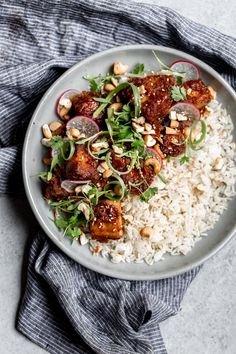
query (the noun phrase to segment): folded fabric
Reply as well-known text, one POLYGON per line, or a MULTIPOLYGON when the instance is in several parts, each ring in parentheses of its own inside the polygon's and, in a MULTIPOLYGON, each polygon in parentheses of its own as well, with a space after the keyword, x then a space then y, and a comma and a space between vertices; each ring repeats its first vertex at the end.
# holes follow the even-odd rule
MULTIPOLYGON (((0 7, 0 69, 1 91, 0 109, 1 113, 0 136, 0 193, 24 194, 21 179, 21 150, 27 125, 35 107, 45 90, 70 66, 96 52, 119 45, 139 43, 150 43, 174 47, 197 56, 215 68, 235 89, 236 85, 236 40, 232 38, 188 20, 168 8, 121 1, 69 0, 65 2, 56 0, 38 1, 9 0, 0 7)), ((29 257, 28 277, 26 290, 18 317, 17 328, 30 339, 52 353, 87 353, 126 354, 166 353, 159 327, 160 322, 177 313, 180 307, 180 303, 188 286, 197 273, 199 268, 173 278, 159 281, 127 281, 106 277, 86 269, 70 259, 54 246, 40 230, 34 237, 29 257)))

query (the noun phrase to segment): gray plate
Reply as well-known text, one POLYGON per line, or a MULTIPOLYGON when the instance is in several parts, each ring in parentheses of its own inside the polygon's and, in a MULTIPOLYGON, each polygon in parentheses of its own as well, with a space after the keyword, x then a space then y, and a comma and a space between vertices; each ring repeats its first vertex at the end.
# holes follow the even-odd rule
MULTIPOLYGON (((233 90, 221 77, 216 71, 198 59, 182 52, 169 48, 151 45, 133 45, 114 48, 94 55, 80 62, 64 73, 50 88, 42 98, 29 124, 25 140, 23 154, 23 175, 26 192, 35 216, 46 233, 55 244, 70 257, 84 266, 100 273, 114 277, 131 280, 151 280, 169 277, 179 274, 201 264, 223 247, 231 238, 235 230, 235 223, 236 207, 235 198, 229 202, 228 208, 223 214, 213 230, 194 246, 193 250, 185 256, 166 256, 165 260, 150 266, 146 264, 126 263, 115 264, 106 259, 99 256, 92 256, 87 246, 81 246, 75 241, 72 246, 68 239, 63 237, 49 218, 52 217, 50 210, 42 197, 40 181, 35 176, 38 172, 44 170, 41 160, 43 152, 43 148, 40 142, 42 137, 41 126, 46 122, 50 122, 57 118, 55 112, 55 103, 60 94, 66 89, 73 88, 81 90, 87 89, 88 83, 81 77, 87 74, 94 76, 100 73, 107 73, 113 62, 118 61, 129 64, 131 67, 138 63, 144 63, 146 69, 158 68, 151 50, 157 51, 162 61, 169 64, 178 59, 185 59, 197 64, 201 71, 201 76, 205 82, 213 87, 217 92, 217 97, 234 119, 235 125, 236 96, 233 90)), ((234 141, 236 133, 234 128, 234 141)))

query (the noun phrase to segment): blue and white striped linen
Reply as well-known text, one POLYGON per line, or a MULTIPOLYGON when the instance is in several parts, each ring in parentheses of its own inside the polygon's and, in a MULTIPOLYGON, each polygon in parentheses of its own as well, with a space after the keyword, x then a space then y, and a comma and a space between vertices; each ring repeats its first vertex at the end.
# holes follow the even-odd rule
MULTIPOLYGON (((96 52, 119 45, 139 43, 150 43, 174 47, 197 56, 215 68, 235 89, 236 85, 236 40, 232 38, 188 20, 171 10, 163 7, 133 3, 127 1, 57 0, 7 0, 1 3, 0 16, 0 193, 23 194, 21 175, 21 150, 27 125, 36 105, 47 88, 70 66, 96 52)), ((25 293, 18 317, 17 328, 30 339, 50 352, 56 354, 73 353, 127 354, 166 353, 159 327, 159 323, 178 312, 182 298, 188 286, 199 270, 195 269, 180 276, 159 281, 124 281, 103 276, 82 267, 63 254, 40 231, 34 237, 29 256, 28 279, 25 293)))

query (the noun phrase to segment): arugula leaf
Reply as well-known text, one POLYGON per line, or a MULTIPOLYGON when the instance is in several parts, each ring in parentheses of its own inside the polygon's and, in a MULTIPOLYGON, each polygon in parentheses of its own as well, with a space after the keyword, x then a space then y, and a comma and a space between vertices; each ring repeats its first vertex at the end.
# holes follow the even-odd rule
POLYGON ((78 218, 81 216, 77 214, 75 214, 70 217, 70 218, 64 218, 64 216, 62 215, 60 215, 56 218, 55 223, 59 230, 63 230, 66 235, 74 239, 79 237, 81 234, 81 230, 79 226, 77 225, 84 224, 85 222, 84 217, 82 220, 78 218))
POLYGON ((105 98, 93 98, 93 100, 101 103, 110 104, 111 102, 111 101, 105 98))
POLYGON ((177 102, 183 100, 187 99, 186 98, 186 93, 187 93, 185 88, 184 87, 174 86, 173 85, 171 92, 171 96, 173 100, 177 102))
POLYGON ((180 162, 181 165, 187 162, 189 162, 189 156, 185 155, 181 157, 180 162))
POLYGON ((158 188, 156 187, 149 187, 146 191, 141 194, 140 197, 141 201, 147 202, 148 200, 158 192, 158 188))
POLYGON ((65 230, 66 229, 68 225, 68 221, 62 216, 60 216, 56 218, 55 223, 57 227, 61 230, 65 230))
POLYGON ((90 201, 93 205, 97 205, 100 197, 102 196, 106 197, 110 199, 111 194, 111 190, 99 191, 97 187, 94 186, 93 188, 88 191, 87 195, 90 200, 90 201))
POLYGON ((81 229, 79 227, 75 226, 75 227, 70 226, 67 228, 66 235, 72 238, 78 238, 81 234, 81 229))
POLYGON ((88 76, 84 76, 83 78, 88 81, 89 81, 89 87, 91 92, 100 92, 100 90, 98 84, 95 79, 96 78, 91 78, 88 76))
POLYGON ((52 174, 49 170, 49 172, 41 172, 36 175, 36 176, 41 178, 42 180, 46 182, 46 181, 50 181, 52 177, 52 174))
POLYGON ((132 73, 135 74, 139 75, 144 74, 144 64, 137 64, 133 70, 132 73))

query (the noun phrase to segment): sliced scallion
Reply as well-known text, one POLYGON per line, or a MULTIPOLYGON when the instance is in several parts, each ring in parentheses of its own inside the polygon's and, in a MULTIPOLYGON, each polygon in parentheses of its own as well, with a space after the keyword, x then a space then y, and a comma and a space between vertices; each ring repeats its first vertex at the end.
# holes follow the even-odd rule
POLYGON ((201 147, 199 145, 202 143, 206 136, 206 131, 207 129, 206 124, 204 120, 195 120, 192 125, 190 132, 189 139, 189 145, 191 149, 196 151, 201 149, 201 147), (193 139, 193 132, 196 128, 199 123, 201 124, 201 130, 199 139, 193 139))

